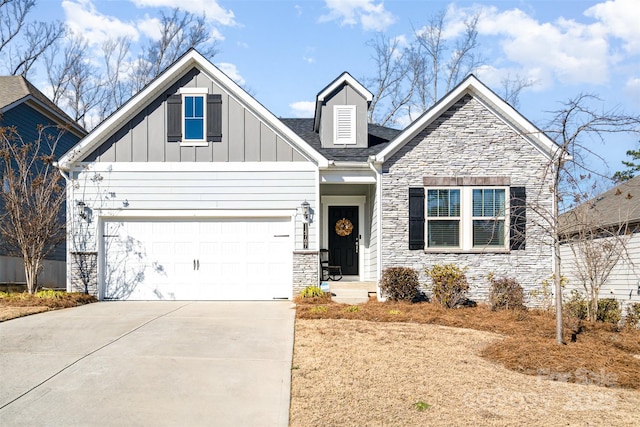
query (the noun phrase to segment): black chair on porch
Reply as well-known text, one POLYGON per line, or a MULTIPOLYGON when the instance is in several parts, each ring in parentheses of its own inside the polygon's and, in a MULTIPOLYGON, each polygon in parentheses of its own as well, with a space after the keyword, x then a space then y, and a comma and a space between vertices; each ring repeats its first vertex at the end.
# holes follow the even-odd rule
POLYGON ((322 275, 321 280, 324 281, 329 280, 338 281, 342 279, 342 270, 341 266, 337 265, 331 265, 329 253, 328 249, 320 249, 320 253, 321 275, 322 275))

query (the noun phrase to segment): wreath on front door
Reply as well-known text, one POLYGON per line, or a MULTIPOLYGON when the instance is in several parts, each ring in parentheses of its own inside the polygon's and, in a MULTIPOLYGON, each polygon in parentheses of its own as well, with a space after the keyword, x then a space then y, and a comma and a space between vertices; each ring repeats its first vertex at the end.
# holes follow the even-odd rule
POLYGON ((353 230, 353 225, 349 219, 343 218, 339 220, 338 220, 335 225, 335 231, 339 236, 343 237, 347 236, 351 234, 353 230))

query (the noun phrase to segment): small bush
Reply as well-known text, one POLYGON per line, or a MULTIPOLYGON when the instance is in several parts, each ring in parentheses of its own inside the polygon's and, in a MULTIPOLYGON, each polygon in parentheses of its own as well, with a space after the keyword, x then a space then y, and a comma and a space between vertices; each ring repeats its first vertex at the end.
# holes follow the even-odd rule
POLYGON ((320 287, 316 286, 306 286, 300 293, 294 297, 294 301, 299 304, 323 304, 327 303, 331 301, 331 293, 325 293, 320 287))
POLYGON ((626 326, 632 328, 638 328, 640 325, 640 303, 631 303, 627 308, 625 323, 626 326))
POLYGON ((453 264, 445 264, 443 265, 435 265, 430 269, 425 269, 425 273, 431 278, 432 282, 431 292, 434 300, 446 308, 452 308, 457 306, 461 303, 466 300, 466 296, 469 286, 466 276, 463 270, 453 264))
POLYGON ((324 293, 320 287, 316 286, 307 286, 302 290, 300 294, 301 298, 315 298, 324 296, 324 293))
POLYGON ((506 309, 511 309, 518 310, 525 309, 524 302, 524 292, 522 287, 515 278, 511 278, 507 277, 497 278, 489 274, 490 290, 489 300, 491 308, 494 311, 506 309))
POLYGON ((380 288, 383 295, 390 300, 395 301, 412 301, 416 300, 419 294, 419 282, 417 270, 406 267, 389 267, 382 272, 382 277, 380 283, 380 288))
POLYGON ((616 299, 611 298, 598 299, 597 320, 602 322, 616 324, 621 320, 621 308, 620 304, 616 299))
POLYGON ((587 302, 585 298, 581 293, 576 290, 572 290, 569 298, 563 305, 564 310, 567 315, 580 320, 583 320, 587 318, 587 302))
POLYGON ((311 314, 312 313, 319 314, 324 314, 328 312, 328 307, 326 306, 318 305, 320 306, 315 306, 310 309, 311 314))
POLYGON ((346 312, 352 312, 350 313, 358 312, 360 311, 360 307, 356 305, 350 305, 352 306, 347 306, 345 309, 346 312))

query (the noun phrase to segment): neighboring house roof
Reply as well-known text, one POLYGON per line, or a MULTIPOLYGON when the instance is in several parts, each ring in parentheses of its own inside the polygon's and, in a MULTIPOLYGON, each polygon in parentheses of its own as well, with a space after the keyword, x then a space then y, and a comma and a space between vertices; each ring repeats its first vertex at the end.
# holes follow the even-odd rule
POLYGON ((399 134, 400 130, 395 129, 373 124, 368 124, 368 148, 322 148, 319 133, 314 131, 314 118, 286 118, 280 120, 286 125, 299 135, 312 147, 322 155, 329 160, 345 162, 367 162, 370 156, 375 155, 385 148, 391 140, 399 134))
POLYGON ((637 176, 612 188, 580 205, 575 208, 560 215, 559 220, 559 228, 560 234, 573 234, 581 228, 600 228, 604 229, 624 225, 635 225, 640 224, 640 176, 637 176))
POLYGON ((484 105, 506 124, 522 135, 523 139, 530 143, 548 158, 553 158, 558 148, 557 144, 495 93, 482 83, 474 75, 470 75, 459 84, 433 106, 402 131, 386 148, 376 155, 376 162, 382 163, 386 161, 423 130, 463 97, 468 94, 472 96, 484 105))
POLYGON ((317 132, 320 125, 320 118, 322 105, 330 95, 342 86, 342 85, 347 84, 350 86, 364 98, 369 106, 373 98, 373 94, 347 72, 345 71, 330 83, 317 94, 316 99, 315 112, 313 124, 313 130, 317 132))
POLYGON ((123 125, 135 114, 151 102, 172 84, 194 67, 209 75, 234 96, 236 100, 245 105, 262 120, 289 140, 301 152, 314 161, 320 167, 326 167, 329 161, 318 152, 313 149, 298 135, 285 125, 274 115, 213 64, 192 48, 184 54, 139 92, 100 124, 75 147, 60 159, 60 167, 67 170, 73 162, 81 159, 103 142, 105 138, 113 133, 123 125))
POLYGON ((84 129, 25 78, 22 76, 0 76, 0 112, 3 113, 23 103, 28 103, 59 124, 70 124, 73 131, 81 137, 87 134, 86 130, 84 129))

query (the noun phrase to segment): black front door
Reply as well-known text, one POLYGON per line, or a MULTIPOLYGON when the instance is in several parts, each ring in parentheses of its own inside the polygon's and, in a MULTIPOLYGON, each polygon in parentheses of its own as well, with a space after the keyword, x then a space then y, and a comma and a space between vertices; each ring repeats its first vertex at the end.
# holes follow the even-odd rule
POLYGON ((359 275, 358 258, 359 230, 358 221, 358 206, 329 206, 328 215, 328 247, 330 255, 330 264, 342 266, 342 275, 359 275))

